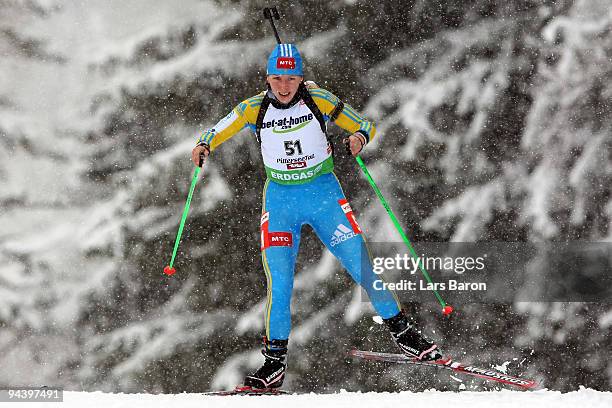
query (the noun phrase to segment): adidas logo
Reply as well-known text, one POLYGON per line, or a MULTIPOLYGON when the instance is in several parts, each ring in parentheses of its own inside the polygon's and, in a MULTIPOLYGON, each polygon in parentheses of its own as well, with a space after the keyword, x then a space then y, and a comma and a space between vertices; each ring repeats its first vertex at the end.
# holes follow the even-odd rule
POLYGON ((339 224, 336 229, 332 237, 331 242, 332 247, 356 236, 357 234, 352 230, 344 225, 343 224, 339 224))

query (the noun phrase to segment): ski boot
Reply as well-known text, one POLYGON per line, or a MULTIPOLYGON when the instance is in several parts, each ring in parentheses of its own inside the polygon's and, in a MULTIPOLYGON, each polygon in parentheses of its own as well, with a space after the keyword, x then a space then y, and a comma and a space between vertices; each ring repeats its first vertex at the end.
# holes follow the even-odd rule
POLYGON ((383 320, 388 327, 396 343, 403 353, 420 361, 431 361, 440 359, 442 355, 436 344, 431 340, 426 337, 413 325, 409 321, 403 310, 396 316, 383 320))
POLYGON ((245 386, 258 389, 267 388, 278 388, 282 386, 285 375, 286 367, 286 360, 288 340, 268 340, 264 337, 264 349, 261 351, 265 358, 263 366, 255 372, 246 376, 244 382, 245 386))

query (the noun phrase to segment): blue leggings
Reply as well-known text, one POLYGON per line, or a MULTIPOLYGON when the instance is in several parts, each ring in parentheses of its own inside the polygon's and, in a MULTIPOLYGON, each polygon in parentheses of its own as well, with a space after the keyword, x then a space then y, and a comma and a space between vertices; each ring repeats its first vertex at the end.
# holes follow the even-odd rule
POLYGON ((397 315, 400 310, 399 302, 394 294, 387 290, 373 290, 373 281, 380 278, 374 274, 371 261, 364 238, 336 177, 332 172, 320 176, 308 183, 296 185, 283 185, 267 180, 263 192, 263 211, 261 223, 262 260, 267 279, 267 301, 265 313, 266 335, 269 340, 288 340, 291 326, 291 314, 290 307, 294 276, 294 269, 299 247, 301 225, 308 224, 313 228, 318 237, 347 270, 353 279, 365 289, 374 308, 381 317, 388 318, 397 315))

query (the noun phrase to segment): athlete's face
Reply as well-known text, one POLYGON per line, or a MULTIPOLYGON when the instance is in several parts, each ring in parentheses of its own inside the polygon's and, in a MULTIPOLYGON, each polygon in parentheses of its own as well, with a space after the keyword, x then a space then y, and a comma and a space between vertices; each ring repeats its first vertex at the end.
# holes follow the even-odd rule
POLYGON ((286 75, 267 75, 267 81, 270 85, 272 91, 275 96, 279 102, 284 103, 289 103, 293 98, 297 92, 299 85, 303 78, 302 76, 286 75))

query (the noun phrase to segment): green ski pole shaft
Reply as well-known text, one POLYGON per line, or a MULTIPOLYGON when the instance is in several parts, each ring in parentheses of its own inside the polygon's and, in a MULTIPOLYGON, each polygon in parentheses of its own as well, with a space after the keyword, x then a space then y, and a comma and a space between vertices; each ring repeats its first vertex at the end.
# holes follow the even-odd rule
POLYGON ((430 276, 423 266, 422 263, 408 238, 404 232, 400 224, 380 190, 374 181, 363 161, 360 156, 356 156, 356 160, 382 204, 386 210, 396 228, 410 252, 413 258, 418 261, 418 266, 425 279, 431 285, 433 292, 443 309, 443 313, 447 315, 451 313, 453 309, 449 304, 448 306, 439 293, 435 288, 432 280, 430 276))
POLYGON ((174 246, 173 252, 169 266, 164 267, 164 272, 168 275, 173 275, 176 271, 173 266, 176 256, 184 227, 185 222, 189 211, 190 205, 201 168, 202 167, 196 167, 192 180, 186 203, 183 212, 179 227, 175 241, 174 246))

